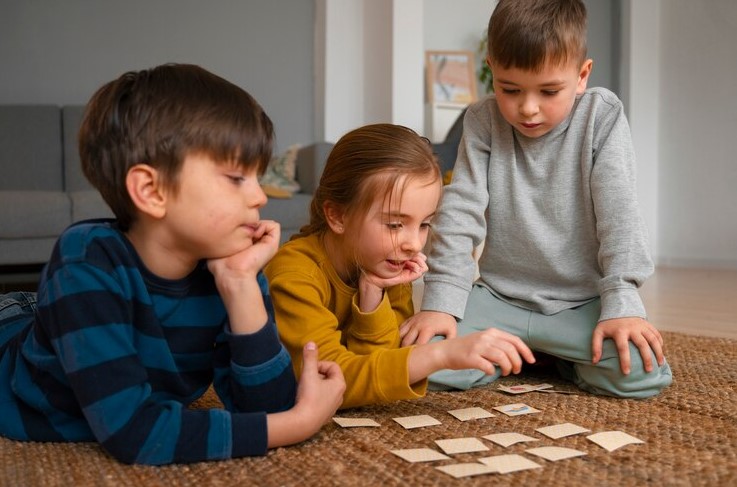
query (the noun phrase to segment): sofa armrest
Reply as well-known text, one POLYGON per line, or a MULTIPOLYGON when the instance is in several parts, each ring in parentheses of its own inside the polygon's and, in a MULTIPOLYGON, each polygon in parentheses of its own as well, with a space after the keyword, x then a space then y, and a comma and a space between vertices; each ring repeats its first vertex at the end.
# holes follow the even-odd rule
POLYGON ((305 146, 299 149, 296 161, 296 178, 300 185, 300 192, 310 194, 314 193, 317 187, 325 165, 328 155, 334 144, 327 142, 320 142, 305 146))

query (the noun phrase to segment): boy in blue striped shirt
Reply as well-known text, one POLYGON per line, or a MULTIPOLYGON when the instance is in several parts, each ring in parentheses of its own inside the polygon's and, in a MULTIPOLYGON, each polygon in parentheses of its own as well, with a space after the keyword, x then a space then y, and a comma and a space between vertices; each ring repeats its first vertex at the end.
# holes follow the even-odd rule
POLYGON ((273 124, 255 100, 243 90, 197 66, 170 64, 139 72, 129 72, 101 87, 89 102, 78 138, 83 171, 113 211, 117 219, 88 221, 73 225, 61 235, 43 272, 37 295, 21 292, 0 297, 0 434, 11 439, 41 441, 96 441, 115 458, 126 463, 161 464, 194 462, 264 454, 268 448, 301 442, 316 433, 341 404, 345 383, 336 363, 318 362, 315 344, 305 345, 305 371, 297 385, 289 355, 278 340, 267 283, 260 270, 277 251, 280 233, 277 222, 260 220, 259 209, 267 201, 257 179, 270 159, 273 141, 273 124), (226 409, 190 410, 187 406, 202 395, 212 383, 226 409))

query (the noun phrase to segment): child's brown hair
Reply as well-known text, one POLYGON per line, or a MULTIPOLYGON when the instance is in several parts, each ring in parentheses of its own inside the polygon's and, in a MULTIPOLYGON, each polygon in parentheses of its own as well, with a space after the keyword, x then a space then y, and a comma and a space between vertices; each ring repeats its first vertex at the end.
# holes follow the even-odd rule
POLYGON ((581 0, 500 0, 491 16, 488 27, 488 55, 491 62, 505 68, 513 67, 530 71, 539 71, 547 64, 559 66, 571 62, 582 63, 586 57, 587 14, 585 6, 581 0))
POLYGON ((274 134, 272 122, 254 98, 241 88, 198 66, 185 64, 167 64, 146 70, 128 72, 101 87, 93 96, 87 106, 78 139, 83 172, 113 211, 122 230, 127 231, 136 218, 135 208, 126 188, 126 179, 129 169, 138 164, 146 164, 160 171, 165 186, 176 192, 178 175, 186 155, 203 152, 218 162, 234 162, 247 168, 255 164, 262 173, 271 158, 274 134))
POLYGON ((302 228, 294 238, 326 232, 329 228, 324 212, 324 204, 329 201, 353 216, 365 215, 378 195, 391 199, 399 179, 404 178, 403 184, 413 178, 432 180, 440 180, 440 168, 430 142, 407 127, 390 124, 371 124, 351 131, 340 138, 329 154, 324 170, 310 207, 310 223, 302 228))

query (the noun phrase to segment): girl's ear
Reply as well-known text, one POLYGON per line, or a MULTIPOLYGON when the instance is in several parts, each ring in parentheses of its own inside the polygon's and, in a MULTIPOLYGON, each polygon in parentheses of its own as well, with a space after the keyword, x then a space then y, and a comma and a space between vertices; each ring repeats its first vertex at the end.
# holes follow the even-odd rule
POLYGON ((154 218, 162 218, 166 213, 166 193, 162 185, 162 179, 158 171, 154 168, 146 164, 137 164, 129 169, 126 178, 126 188, 133 203, 139 211, 154 218))
POLYGON ((329 201, 323 202, 323 212, 325 216, 325 220, 332 231, 337 234, 342 234, 345 232, 344 215, 344 210, 334 203, 329 201))

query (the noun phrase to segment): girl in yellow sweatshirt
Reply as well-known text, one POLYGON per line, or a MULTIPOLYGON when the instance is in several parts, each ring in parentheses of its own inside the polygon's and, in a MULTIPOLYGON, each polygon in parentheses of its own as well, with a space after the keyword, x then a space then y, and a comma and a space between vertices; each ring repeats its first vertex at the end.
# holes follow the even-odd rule
POLYGON ((477 368, 491 375, 497 365, 503 375, 520 372, 523 360, 534 362, 531 350, 518 338, 495 328, 452 339, 400 348, 399 326, 413 314, 411 282, 427 271, 426 256, 422 253, 441 194, 442 182, 439 167, 429 142, 408 128, 389 124, 375 124, 359 128, 344 135, 332 149, 310 208, 310 223, 280 249, 265 269, 269 282, 280 338, 292 356, 295 372, 299 377, 303 345, 311 340, 317 344, 321 360, 336 361, 344 373, 346 385, 342 408, 420 397, 426 392, 428 375, 438 370, 477 368))

